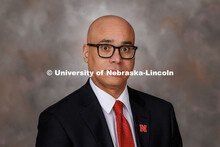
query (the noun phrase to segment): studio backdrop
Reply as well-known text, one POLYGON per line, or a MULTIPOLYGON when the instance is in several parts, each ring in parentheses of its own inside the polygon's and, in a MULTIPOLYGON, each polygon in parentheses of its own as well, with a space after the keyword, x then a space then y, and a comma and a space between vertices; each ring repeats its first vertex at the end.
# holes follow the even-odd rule
POLYGON ((83 46, 86 42, 86 37, 88 28, 91 22, 97 18, 104 15, 117 15, 122 17, 129 21, 134 28, 136 33, 136 45, 138 49, 136 53, 136 57, 135 70, 144 71, 148 70, 159 71, 173 71, 174 75, 168 76, 134 76, 130 77, 128 85, 133 88, 137 89, 171 102, 174 106, 183 141, 184 147, 220 147, 220 141, 220 26, 220 0, 0 0, 0 7, 0 118, 0 147, 34 147, 37 133, 37 126, 39 114, 46 108, 82 86, 87 80, 89 76, 55 75, 55 70, 66 71, 82 71, 87 70, 87 64, 83 62, 82 50, 83 46))

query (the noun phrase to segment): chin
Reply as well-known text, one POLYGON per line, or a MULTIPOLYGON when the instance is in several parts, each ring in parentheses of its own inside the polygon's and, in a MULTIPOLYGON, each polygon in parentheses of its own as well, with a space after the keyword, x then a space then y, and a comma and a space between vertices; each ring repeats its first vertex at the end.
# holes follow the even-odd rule
POLYGON ((124 84, 126 84, 127 78, 126 77, 116 76, 106 76, 108 77, 104 77, 104 79, 103 79, 105 84, 111 86, 115 87, 122 86, 124 84))

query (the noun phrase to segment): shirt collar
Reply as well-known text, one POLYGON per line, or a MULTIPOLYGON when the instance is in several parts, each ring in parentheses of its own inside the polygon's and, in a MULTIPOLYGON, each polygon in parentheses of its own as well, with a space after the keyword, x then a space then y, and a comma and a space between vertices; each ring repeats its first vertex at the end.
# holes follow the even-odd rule
POLYGON ((131 112, 129 97, 127 86, 128 85, 126 85, 124 90, 120 96, 116 99, 106 92, 101 89, 95 85, 91 78, 90 79, 89 81, 92 88, 102 108, 109 114, 111 111, 116 101, 117 100, 121 101, 129 112, 130 114, 131 112))

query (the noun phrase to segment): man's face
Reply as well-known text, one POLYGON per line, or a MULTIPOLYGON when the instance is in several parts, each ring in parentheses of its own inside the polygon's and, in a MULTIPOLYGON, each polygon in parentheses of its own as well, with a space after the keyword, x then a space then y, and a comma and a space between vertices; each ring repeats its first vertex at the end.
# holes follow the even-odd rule
MULTIPOLYGON (((110 58, 100 58, 97 52, 97 48, 86 45, 84 45, 84 58, 86 63, 87 61, 89 71, 94 71, 94 74, 92 78, 93 81, 97 86, 107 88, 119 88, 125 86, 128 78, 128 76, 114 76, 106 75, 106 70, 118 71, 132 71, 134 66, 135 60, 135 58, 131 59, 121 59, 118 49, 116 49, 112 57, 110 58), (105 75, 101 76, 96 75, 96 71, 104 70, 104 74, 105 75)), ((109 19, 104 21, 102 21, 95 25, 92 29, 88 37, 88 43, 97 44, 110 44, 115 46, 130 45, 134 45, 134 32, 132 28, 126 23, 120 20, 113 20, 109 19)))

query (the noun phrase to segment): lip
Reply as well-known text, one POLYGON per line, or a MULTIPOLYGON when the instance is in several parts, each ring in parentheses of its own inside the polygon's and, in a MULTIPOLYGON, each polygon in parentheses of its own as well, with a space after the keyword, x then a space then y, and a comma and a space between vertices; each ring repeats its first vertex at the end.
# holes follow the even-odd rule
POLYGON ((121 70, 115 69, 108 69, 109 71, 116 72, 118 71, 121 72, 121 70))

